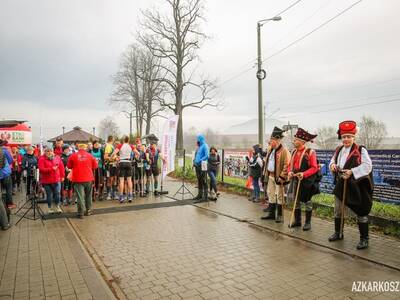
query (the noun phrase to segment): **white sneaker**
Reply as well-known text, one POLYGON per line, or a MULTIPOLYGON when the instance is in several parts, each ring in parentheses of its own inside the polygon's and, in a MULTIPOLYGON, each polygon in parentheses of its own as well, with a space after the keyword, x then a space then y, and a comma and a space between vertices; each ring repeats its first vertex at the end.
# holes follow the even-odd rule
POLYGON ((56 208, 56 212, 58 213, 62 213, 62 210, 59 204, 56 208))
POLYGON ((54 208, 49 207, 51 208, 48 208, 48 214, 53 214, 56 212, 52 209, 54 208))

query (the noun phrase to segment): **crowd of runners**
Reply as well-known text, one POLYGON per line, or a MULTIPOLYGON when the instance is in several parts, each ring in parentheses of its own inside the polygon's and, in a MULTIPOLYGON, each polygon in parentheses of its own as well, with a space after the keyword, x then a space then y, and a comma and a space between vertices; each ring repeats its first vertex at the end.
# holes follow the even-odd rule
MULTIPOLYGON (((1 177, 1 182, 7 208, 11 209, 16 207, 12 197, 18 191, 22 191, 22 185, 26 186, 26 193, 27 197, 44 195, 47 201, 49 213, 62 213, 61 206, 75 205, 79 200, 78 184, 84 182, 90 182, 91 187, 90 191, 91 201, 116 200, 120 203, 131 202, 137 197, 145 197, 151 194, 159 196, 159 185, 160 169, 164 160, 157 146, 158 138, 151 134, 147 139, 148 145, 143 144, 141 138, 136 138, 132 144, 127 136, 116 142, 113 136, 109 136, 106 142, 94 141, 86 143, 78 142, 71 144, 64 143, 62 138, 56 139, 55 145, 49 146, 32 145, 28 146, 15 146, 9 147, 5 141, 0 144, 2 160, 7 165, 5 169, 9 170, 9 175, 6 170, 1 177), (82 156, 78 151, 84 151, 90 155, 96 163, 88 164, 92 174, 83 174, 84 167, 78 166, 82 156), (72 166, 72 157, 75 152, 79 154, 74 170, 72 166)), ((91 202, 85 212, 90 213, 91 202)), ((78 207, 78 212, 83 210, 78 207)))

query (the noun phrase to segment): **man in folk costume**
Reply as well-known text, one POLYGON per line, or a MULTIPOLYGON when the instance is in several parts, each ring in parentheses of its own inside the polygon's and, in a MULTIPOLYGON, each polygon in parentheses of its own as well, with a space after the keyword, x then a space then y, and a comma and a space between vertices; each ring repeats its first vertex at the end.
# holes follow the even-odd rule
POLYGON ((269 200, 270 205, 267 214, 260 219, 273 220, 278 223, 282 221, 282 207, 284 195, 284 185, 288 183, 288 168, 290 160, 290 152, 282 145, 281 141, 284 136, 284 131, 278 127, 274 127, 269 143, 270 148, 265 159, 264 170, 264 177, 266 190, 269 200))
POLYGON ((294 210, 294 221, 289 226, 290 228, 301 226, 301 202, 305 205, 306 220, 302 230, 307 231, 311 229, 311 220, 313 204, 311 200, 312 196, 319 193, 319 187, 316 179, 319 168, 315 151, 306 147, 306 142, 311 142, 315 139, 317 135, 313 135, 301 128, 299 128, 295 135, 293 142, 295 149, 292 153, 292 155, 288 170, 288 179, 293 181, 292 182, 290 190, 294 191, 294 198, 297 198, 294 210), (300 186, 297 190, 297 186, 300 182, 300 186), (298 195, 295 194, 298 190, 298 195))
POLYGON ((341 231, 341 222, 344 217, 343 213, 343 197, 346 206, 352 210, 357 216, 360 235, 360 241, 357 246, 358 250, 368 248, 368 215, 372 207, 373 182, 372 173, 372 163, 366 148, 355 143, 355 136, 357 132, 356 122, 352 121, 345 121, 339 124, 338 137, 342 140, 342 145, 337 148, 330 162, 330 169, 335 175, 335 186, 334 190, 335 200, 335 232, 329 239, 330 242, 343 239, 343 234, 341 231))

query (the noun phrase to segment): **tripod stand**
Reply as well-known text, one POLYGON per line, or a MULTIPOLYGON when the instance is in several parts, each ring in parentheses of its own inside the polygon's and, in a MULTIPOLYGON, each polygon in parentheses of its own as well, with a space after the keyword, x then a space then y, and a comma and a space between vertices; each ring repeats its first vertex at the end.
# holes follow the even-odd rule
POLYGON ((174 195, 172 197, 166 196, 169 198, 176 200, 185 200, 185 194, 190 194, 192 198, 194 197, 193 193, 189 190, 185 182, 185 169, 186 161, 185 150, 183 150, 183 172, 182 181, 181 185, 174 195), (177 199, 176 196, 176 195, 181 195, 181 199, 177 199))
POLYGON ((41 223, 44 224, 43 221, 45 218, 44 212, 42 210, 38 205, 38 178, 37 173, 35 168, 33 174, 32 179, 33 180, 27 180, 27 185, 28 183, 32 184, 31 187, 31 191, 33 194, 28 195, 27 194, 25 203, 19 208, 15 214, 15 215, 20 216, 19 220, 14 224, 16 225, 23 219, 35 220, 39 219, 43 222, 41 223), (28 212, 32 210, 33 212, 33 216, 27 216, 28 212), (22 215, 18 215, 19 212, 24 209, 27 209, 24 211, 22 215))

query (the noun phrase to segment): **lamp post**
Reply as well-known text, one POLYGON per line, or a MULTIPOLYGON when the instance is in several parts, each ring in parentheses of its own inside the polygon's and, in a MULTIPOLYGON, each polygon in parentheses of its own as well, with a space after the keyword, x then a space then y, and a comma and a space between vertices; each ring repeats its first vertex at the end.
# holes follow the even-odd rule
POLYGON ((264 124, 264 109, 262 93, 262 80, 264 80, 266 76, 266 71, 262 69, 261 48, 261 28, 266 22, 271 21, 279 21, 282 19, 279 15, 269 19, 264 19, 257 22, 257 62, 258 68, 257 68, 258 90, 258 141, 260 145, 264 146, 264 129, 265 131, 264 124))

